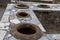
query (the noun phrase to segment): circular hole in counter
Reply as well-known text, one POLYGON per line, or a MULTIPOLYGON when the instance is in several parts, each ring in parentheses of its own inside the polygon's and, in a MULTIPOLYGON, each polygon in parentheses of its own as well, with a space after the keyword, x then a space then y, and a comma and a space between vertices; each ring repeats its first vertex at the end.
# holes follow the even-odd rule
POLYGON ((50 8, 50 6, 48 5, 39 5, 36 7, 43 8, 50 8))
POLYGON ((17 3, 16 8, 23 9, 28 9, 30 7, 28 5, 24 4, 18 4, 17 3))

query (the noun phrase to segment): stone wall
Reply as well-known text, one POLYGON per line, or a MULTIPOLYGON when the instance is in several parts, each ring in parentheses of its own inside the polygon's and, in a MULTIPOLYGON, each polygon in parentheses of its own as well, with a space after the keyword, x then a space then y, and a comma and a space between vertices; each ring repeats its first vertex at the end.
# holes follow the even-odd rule
POLYGON ((6 6, 9 2, 10 4, 10 0, 0 0, 0 6, 6 6))
POLYGON ((53 1, 47 0, 48 1, 42 0, 22 0, 20 1, 25 1, 34 2, 38 2, 49 3, 53 3, 53 1))
POLYGON ((20 0, 23 1, 33 1, 31 2, 41 1, 39 0, 20 0))
POLYGON ((55 3, 60 4, 60 0, 55 0, 55 3))

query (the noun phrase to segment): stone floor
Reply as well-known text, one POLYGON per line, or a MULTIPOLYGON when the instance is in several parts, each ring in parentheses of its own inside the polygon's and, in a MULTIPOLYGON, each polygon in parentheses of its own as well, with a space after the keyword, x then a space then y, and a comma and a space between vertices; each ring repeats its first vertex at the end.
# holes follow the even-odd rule
POLYGON ((4 13, 5 9, 5 7, 0 7, 0 21, 4 13))

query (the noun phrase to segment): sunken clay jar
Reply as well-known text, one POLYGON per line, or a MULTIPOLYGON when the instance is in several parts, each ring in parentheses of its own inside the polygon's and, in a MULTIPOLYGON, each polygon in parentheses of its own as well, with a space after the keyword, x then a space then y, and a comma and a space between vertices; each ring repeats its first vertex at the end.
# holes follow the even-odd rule
POLYGON ((15 7, 19 9, 28 9, 30 7, 28 5, 22 4, 16 4, 16 6, 15 7))
POLYGON ((48 5, 38 5, 39 8, 50 8, 50 6, 48 5))
POLYGON ((18 12, 17 11, 16 16, 20 18, 25 18, 29 17, 29 14, 25 12, 18 12))
MULTIPOLYGON (((15 24, 13 27, 15 28, 10 28, 10 32, 16 39, 23 40, 39 40, 37 39, 41 38, 42 34, 42 32, 38 26, 34 24, 28 23, 18 23, 20 24, 15 24)), ((12 26, 11 25, 11 27, 12 27, 12 26)))

